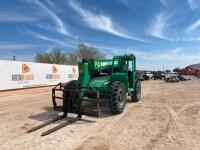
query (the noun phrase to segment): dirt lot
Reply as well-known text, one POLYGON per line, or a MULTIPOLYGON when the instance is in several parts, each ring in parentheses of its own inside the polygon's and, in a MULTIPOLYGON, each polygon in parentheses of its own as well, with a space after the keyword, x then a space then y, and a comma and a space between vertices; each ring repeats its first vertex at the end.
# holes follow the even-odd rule
POLYGON ((50 150, 58 150, 75 149, 79 150, 94 149, 100 150, 101 149, 128 149, 135 150, 139 149, 144 150, 155 149, 159 149, 195 150, 200 149, 200 80, 193 80, 172 84, 161 81, 146 81, 142 83, 142 98, 140 102, 136 103, 127 102, 126 108, 122 114, 113 116, 107 110, 103 112, 99 118, 83 116, 84 120, 68 126, 54 133, 44 137, 39 136, 42 132, 56 125, 60 122, 54 124, 30 134, 26 133, 27 129, 28 129, 49 119, 54 117, 58 114, 51 110, 51 97, 50 88, 43 88, 0 93, 0 149, 3 150, 26 150, 24 149, 33 150, 41 149, 50 150))

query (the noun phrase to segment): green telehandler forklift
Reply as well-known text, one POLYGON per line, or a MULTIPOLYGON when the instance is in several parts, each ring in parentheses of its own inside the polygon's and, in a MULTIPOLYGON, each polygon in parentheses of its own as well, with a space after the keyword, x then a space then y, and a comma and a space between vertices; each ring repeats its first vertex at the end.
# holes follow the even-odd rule
POLYGON ((136 60, 135 56, 131 54, 132 55, 115 56, 111 59, 96 59, 98 60, 91 59, 83 59, 78 65, 79 71, 79 75, 78 80, 73 80, 67 83, 60 83, 52 89, 52 98, 54 110, 60 110, 64 114, 54 119, 44 123, 29 130, 28 132, 34 131, 54 122, 66 117, 68 114, 68 112, 77 114, 77 117, 71 119, 66 122, 55 127, 47 131, 42 134, 43 136, 51 133, 67 125, 77 121, 82 118, 82 114, 99 116, 100 111, 99 100, 104 98, 108 102, 110 110, 112 114, 117 114, 122 113, 125 107, 126 103, 126 95, 131 96, 131 101, 136 102, 140 100, 141 94, 141 88, 140 81, 137 77, 136 72, 136 60), (82 103, 86 101, 87 102, 91 102, 96 104, 96 109, 92 110, 85 108, 82 103), (62 106, 58 106, 55 99, 62 99, 62 106), (62 97, 56 96, 56 91, 62 91, 62 97))

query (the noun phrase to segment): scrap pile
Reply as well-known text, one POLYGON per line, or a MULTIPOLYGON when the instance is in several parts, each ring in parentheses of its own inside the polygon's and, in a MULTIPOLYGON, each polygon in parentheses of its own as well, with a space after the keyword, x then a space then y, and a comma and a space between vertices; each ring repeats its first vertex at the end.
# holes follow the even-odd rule
POLYGON ((199 77, 200 77, 200 64, 195 64, 188 66, 184 69, 181 70, 181 73, 185 75, 193 75, 199 77))
POLYGON ((173 83, 181 81, 186 81, 191 79, 188 79, 179 74, 175 73, 168 73, 166 74, 165 75, 165 81, 171 83, 173 83))

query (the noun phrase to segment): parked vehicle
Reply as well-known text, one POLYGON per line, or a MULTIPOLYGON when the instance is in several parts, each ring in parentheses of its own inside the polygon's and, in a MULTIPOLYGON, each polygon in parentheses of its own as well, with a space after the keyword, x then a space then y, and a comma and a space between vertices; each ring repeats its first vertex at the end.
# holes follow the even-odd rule
POLYGON ((137 77, 140 81, 144 81, 144 72, 142 71, 137 71, 136 75, 137 73, 137 77))
POLYGON ((170 73, 166 73, 165 76, 165 81, 168 82, 179 82, 178 76, 177 73, 169 72, 170 73))
MULTIPOLYGON (((99 109, 100 107, 99 102, 101 98, 107 100, 109 108, 112 114, 118 114, 122 113, 125 107, 126 103, 126 95, 128 94, 131 98, 132 102, 136 102, 140 100, 141 94, 141 85, 139 80, 136 75, 136 57, 133 55, 125 55, 121 56, 114 56, 113 59, 83 59, 78 65, 79 71, 79 75, 78 80, 73 80, 67 83, 60 83, 52 89, 52 99, 54 110, 61 110, 63 113, 63 115, 59 116, 53 120, 48 121, 44 123, 29 130, 29 132, 34 131, 59 120, 65 118, 69 112, 77 114, 77 116, 73 118, 70 118, 65 122, 47 131, 42 134, 44 136, 49 134, 67 125, 77 121, 81 119, 82 114, 99 116, 99 109), (85 105, 82 105, 82 102, 88 102, 96 104, 96 109, 87 108, 85 105), (62 105, 58 106, 57 102, 58 98, 62 100, 62 105), (61 97, 60 95, 61 91, 63 93, 61 97)), ((139 77, 144 76, 139 73, 139 77)))
POLYGON ((164 74, 160 71, 154 71, 153 74, 153 78, 154 80, 158 79, 162 80, 164 78, 164 74))
POLYGON ((148 80, 153 78, 153 73, 149 71, 145 71, 145 76, 149 77, 148 78, 148 80))

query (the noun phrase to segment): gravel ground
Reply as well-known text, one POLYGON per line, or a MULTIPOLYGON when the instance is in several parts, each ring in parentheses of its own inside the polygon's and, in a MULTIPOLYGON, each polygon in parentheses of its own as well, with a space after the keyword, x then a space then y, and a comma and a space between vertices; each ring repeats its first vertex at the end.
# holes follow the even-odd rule
POLYGON ((113 116, 109 112, 106 105, 102 103, 102 112, 99 118, 93 117, 83 116, 83 120, 61 129, 45 137, 40 136, 42 132, 65 121, 65 120, 60 121, 32 133, 26 133, 27 130, 32 127, 56 116, 58 113, 52 110, 51 97, 51 88, 43 88, 24 90, 5 92, 0 92, 0 150, 38 150, 42 149, 49 150, 63 150, 72 149, 83 150, 94 149, 99 150, 106 149, 121 150, 119 149, 144 150, 156 149, 179 150, 200 150, 200 81, 193 79, 194 80, 176 83, 167 83, 158 80, 154 81, 144 81, 142 84, 142 99, 137 103, 133 103, 128 100, 127 103, 126 108, 122 114, 113 116))

